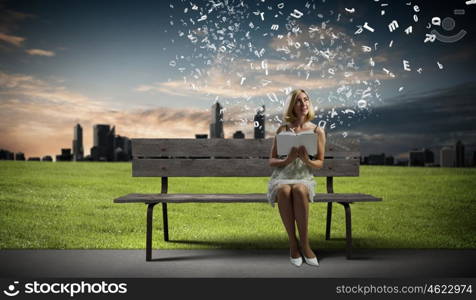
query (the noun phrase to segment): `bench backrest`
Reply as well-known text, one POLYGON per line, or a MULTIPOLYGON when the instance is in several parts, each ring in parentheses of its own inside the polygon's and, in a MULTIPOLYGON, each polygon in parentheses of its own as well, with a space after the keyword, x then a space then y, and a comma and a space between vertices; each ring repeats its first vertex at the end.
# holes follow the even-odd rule
MULTIPOLYGON (((271 175, 272 169, 268 164, 269 157, 273 139, 268 139, 132 139, 132 176, 137 177, 197 177, 201 176, 214 177, 265 177, 271 175)), ((328 138, 326 144, 325 161, 323 169, 313 169, 314 175, 323 177, 336 176, 359 176, 360 154, 358 140, 328 138)))

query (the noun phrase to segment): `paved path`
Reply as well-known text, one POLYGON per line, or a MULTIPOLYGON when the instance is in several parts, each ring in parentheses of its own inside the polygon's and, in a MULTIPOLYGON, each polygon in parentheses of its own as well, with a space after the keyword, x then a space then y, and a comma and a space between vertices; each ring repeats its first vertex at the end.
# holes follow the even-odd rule
POLYGON ((267 277, 333 277, 338 278, 347 277, 400 278, 423 277, 476 277, 476 250, 445 250, 439 249, 421 250, 381 249, 377 250, 355 249, 355 259, 347 260, 344 252, 334 251, 319 251, 320 267, 316 268, 304 264, 299 268, 292 266, 287 257, 287 250, 162 250, 153 252, 154 261, 145 262, 145 250, 0 250, 0 277, 107 277, 111 278, 124 277, 167 277, 171 278, 196 277, 260 278, 267 277))

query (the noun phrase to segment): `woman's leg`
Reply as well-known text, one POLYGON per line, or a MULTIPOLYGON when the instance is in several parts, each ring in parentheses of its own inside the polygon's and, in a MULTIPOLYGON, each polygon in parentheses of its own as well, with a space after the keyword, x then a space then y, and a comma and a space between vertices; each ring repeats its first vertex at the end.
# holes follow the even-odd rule
POLYGON ((308 235, 308 224, 309 206, 309 202, 308 189, 306 185, 302 184, 294 184, 292 187, 292 191, 293 205, 295 217, 299 233, 301 246, 303 251, 303 253, 306 257, 311 258, 316 257, 312 250, 310 246, 308 235))
POLYGON ((285 184, 280 184, 277 189, 277 199, 280 215, 283 223, 288 235, 290 245, 291 257, 296 258, 300 256, 298 248, 298 244, 295 231, 295 218, 293 209, 292 192, 292 186, 285 184))

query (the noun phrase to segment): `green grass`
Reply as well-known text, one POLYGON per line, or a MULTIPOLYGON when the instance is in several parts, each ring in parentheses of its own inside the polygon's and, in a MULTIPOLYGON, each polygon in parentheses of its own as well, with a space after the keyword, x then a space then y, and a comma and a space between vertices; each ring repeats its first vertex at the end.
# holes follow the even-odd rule
MULTIPOLYGON (((145 226, 146 206, 142 204, 113 204, 113 199, 128 193, 160 193, 160 178, 131 178, 131 163, 52 163, 42 162, 0 161, 0 249, 143 249, 145 245, 145 226)), ((355 248, 476 248, 475 188, 476 169, 419 168, 362 166, 360 177, 335 178, 335 192, 356 192, 367 193, 384 198, 382 203, 357 203, 352 205, 353 239, 355 248)), ((160 205, 154 212, 154 248, 171 249, 224 248, 287 248, 287 238, 277 209, 263 203, 241 204, 168 204, 170 243, 162 240, 162 221, 160 205)), ((268 178, 169 178, 169 193, 266 193, 268 178)), ((332 241, 324 240, 326 204, 320 203, 311 205, 309 226, 312 246, 318 249, 344 249, 345 242, 344 209, 336 203, 333 210, 332 241)), ((325 178, 317 178, 317 192, 325 192, 325 178)))

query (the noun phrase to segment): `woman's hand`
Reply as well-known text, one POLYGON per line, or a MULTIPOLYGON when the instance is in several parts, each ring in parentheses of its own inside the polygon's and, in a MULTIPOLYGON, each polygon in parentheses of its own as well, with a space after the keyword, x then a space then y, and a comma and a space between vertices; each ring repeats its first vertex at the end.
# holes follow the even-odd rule
POLYGON ((305 147, 306 146, 300 146, 297 153, 299 158, 305 163, 308 163, 310 161, 308 153, 305 147))
POLYGON ((298 148, 294 147, 292 147, 286 159, 287 163, 290 163, 295 160, 298 156, 298 148))
POLYGON ((298 155, 301 160, 307 165, 314 168, 322 168, 323 166, 323 160, 311 160, 305 147, 306 146, 300 146, 298 150, 298 155))

